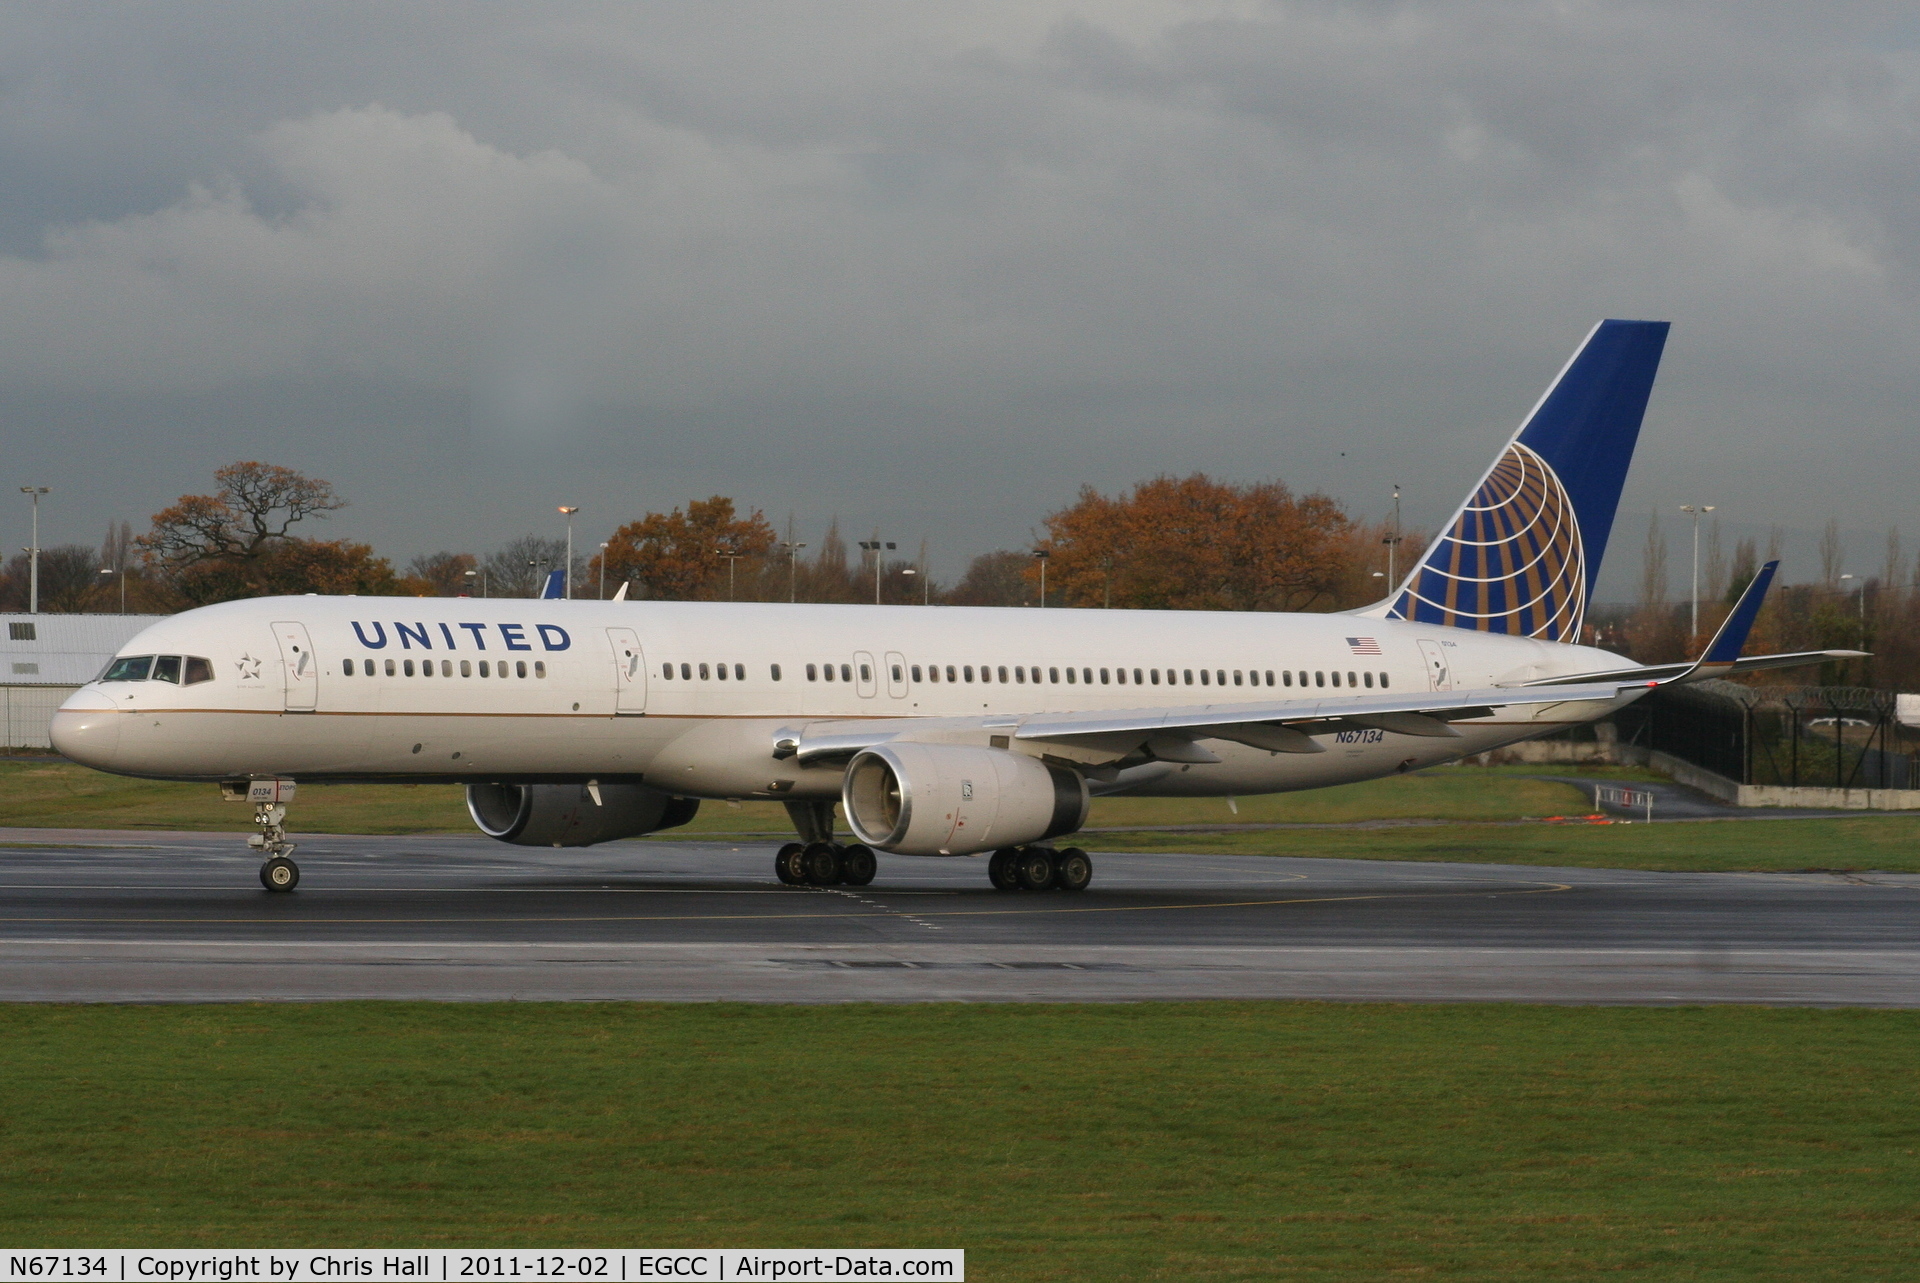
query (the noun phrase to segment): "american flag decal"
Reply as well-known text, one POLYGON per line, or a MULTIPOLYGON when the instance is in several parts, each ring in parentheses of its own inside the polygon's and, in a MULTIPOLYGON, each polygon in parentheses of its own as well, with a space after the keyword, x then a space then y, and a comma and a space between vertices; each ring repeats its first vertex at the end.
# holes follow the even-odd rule
POLYGON ((1378 641, 1371 637, 1347 637, 1347 642, 1354 655, 1373 656, 1383 655, 1378 641))

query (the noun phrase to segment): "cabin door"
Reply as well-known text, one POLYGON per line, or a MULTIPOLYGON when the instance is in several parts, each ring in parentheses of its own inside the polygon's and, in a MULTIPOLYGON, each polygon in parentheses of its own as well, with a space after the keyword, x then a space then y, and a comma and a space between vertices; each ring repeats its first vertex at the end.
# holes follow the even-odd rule
POLYGON ((319 669, 306 626, 298 622, 276 622, 273 627, 283 660, 285 695, 284 709, 289 712, 310 712, 316 710, 319 669))
POLYGON ((1449 664, 1439 641, 1422 639, 1418 644, 1424 658, 1430 689, 1434 691, 1451 691, 1452 685, 1449 664))
POLYGON ((616 715, 640 715, 645 713, 647 687, 647 672, 643 651, 635 629, 607 628, 615 664, 616 715))

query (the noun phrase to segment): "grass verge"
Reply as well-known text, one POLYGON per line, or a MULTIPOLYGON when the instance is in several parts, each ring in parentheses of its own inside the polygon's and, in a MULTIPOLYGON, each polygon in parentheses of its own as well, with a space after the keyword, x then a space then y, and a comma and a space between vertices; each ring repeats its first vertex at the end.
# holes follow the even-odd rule
POLYGON ((0 1008, 0 1224, 9 1245, 503 1245, 960 1246, 977 1279, 1572 1278, 1607 1272, 1686 1279, 1909 1279, 1920 1243, 1920 1126, 1911 1061, 1920 1012, 1349 1005, 1247 1003, 1110 1006, 361 1005, 0 1008))

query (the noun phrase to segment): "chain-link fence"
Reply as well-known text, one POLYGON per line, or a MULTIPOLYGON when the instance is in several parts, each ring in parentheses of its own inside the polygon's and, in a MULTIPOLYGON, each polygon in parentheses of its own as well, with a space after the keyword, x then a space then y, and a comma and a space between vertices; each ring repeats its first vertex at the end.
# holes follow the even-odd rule
POLYGON ((1741 784, 1850 789, 1909 789, 1920 785, 1914 754, 1920 751, 1920 737, 1897 721, 1895 693, 1852 687, 1750 687, 1723 681, 1711 681, 1659 690, 1612 716, 1621 742, 1668 753, 1741 784))

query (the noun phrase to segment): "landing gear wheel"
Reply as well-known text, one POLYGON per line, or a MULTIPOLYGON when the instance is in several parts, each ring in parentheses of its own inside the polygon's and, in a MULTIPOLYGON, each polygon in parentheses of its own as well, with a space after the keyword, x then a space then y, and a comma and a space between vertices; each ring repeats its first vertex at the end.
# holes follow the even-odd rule
POLYGON ((1055 853, 1049 848, 1036 846, 1022 849, 1014 866, 1022 889, 1037 891, 1047 889, 1053 884, 1055 873, 1055 853))
POLYGON ((851 844, 841 852, 841 882, 851 886, 865 886, 872 882, 877 872, 877 858, 872 849, 862 844, 851 844))
POLYGON ((259 876, 264 887, 271 892, 290 892, 297 886, 300 875, 297 865, 289 858, 282 856, 275 856, 262 863, 259 876))
POLYGON ((1082 848, 1070 847, 1057 852, 1054 862, 1054 886, 1065 891, 1084 891, 1091 881, 1094 869, 1089 856, 1082 848))
POLYGON ((776 875, 781 883, 789 885, 799 885, 805 881, 805 871, 799 859, 805 848, 801 843, 794 842, 783 845, 776 854, 774 862, 776 875))
POLYGON ((1012 848, 1003 848, 994 852, 989 861, 988 874, 990 882, 997 891, 1016 891, 1020 889, 1020 883, 1014 867, 1019 855, 1018 851, 1012 848))
POLYGON ((815 842, 804 848, 801 857, 807 884, 819 886, 830 886, 840 881, 842 868, 839 848, 828 842, 815 842))

